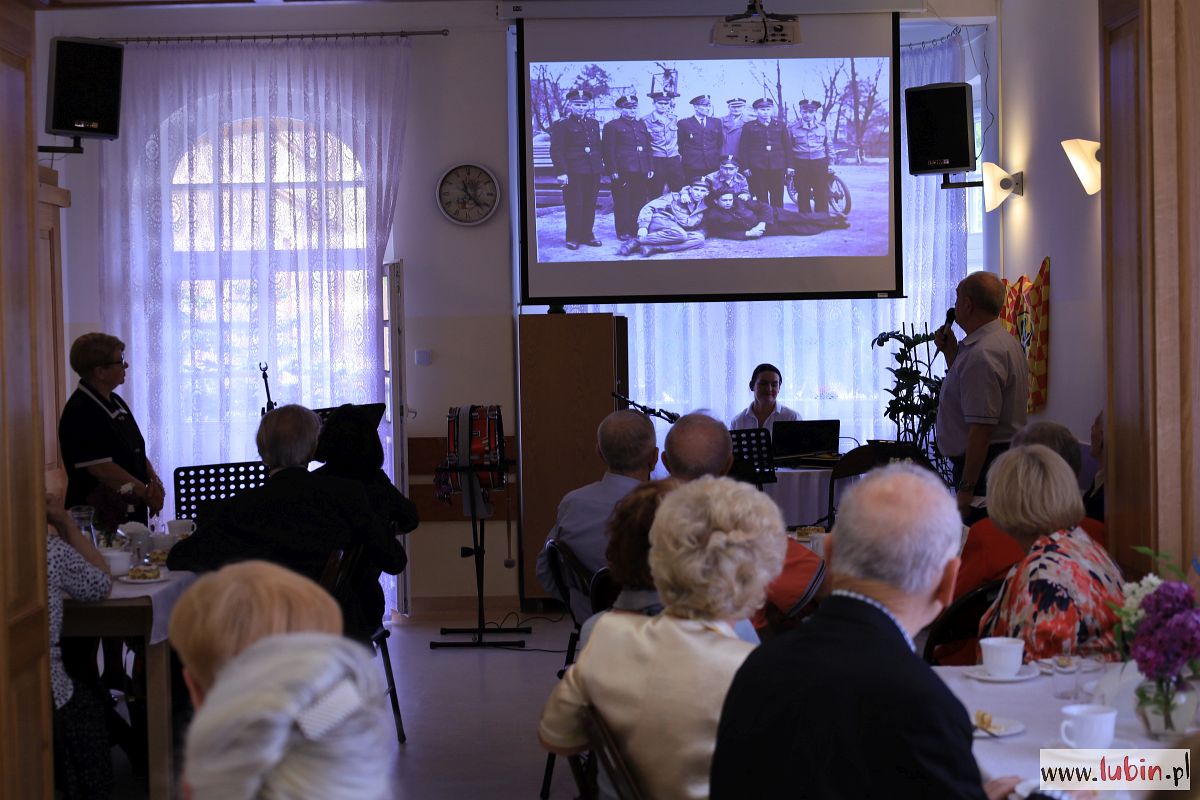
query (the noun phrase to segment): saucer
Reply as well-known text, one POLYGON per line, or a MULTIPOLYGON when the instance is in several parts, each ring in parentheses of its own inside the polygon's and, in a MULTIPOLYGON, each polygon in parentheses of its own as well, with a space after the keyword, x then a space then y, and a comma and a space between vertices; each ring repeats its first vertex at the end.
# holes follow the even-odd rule
POLYGON ((984 667, 980 665, 966 669, 965 675, 981 682, 1004 683, 1022 682, 1039 676, 1040 672, 1037 666, 1033 664, 1024 664, 1018 671, 1016 675, 1007 677, 1000 677, 989 674, 984 667))
POLYGON ((974 730, 974 738, 984 740, 997 737, 1005 737, 1017 735, 1025 731, 1026 727, 1023 723, 1015 719, 999 717, 993 717, 989 732, 977 727, 974 730))
POLYGON ((118 581, 128 584, 150 584, 162 582, 169 580, 170 574, 170 570, 165 567, 160 567, 160 574, 158 578, 140 579, 130 578, 127 574, 117 577, 118 581))
MULTIPOLYGON (((1093 749, 1112 750, 1131 750, 1135 749, 1135 745, 1131 741, 1121 738, 1114 738, 1108 746, 1104 748, 1095 748, 1093 749)), ((1066 750, 1074 750, 1078 749, 1069 745, 1060 738, 1057 737, 1042 744, 1041 749, 1066 750)))

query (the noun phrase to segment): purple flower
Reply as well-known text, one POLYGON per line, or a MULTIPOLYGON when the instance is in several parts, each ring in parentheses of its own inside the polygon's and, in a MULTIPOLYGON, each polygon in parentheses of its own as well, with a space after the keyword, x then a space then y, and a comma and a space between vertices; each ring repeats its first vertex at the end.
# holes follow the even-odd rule
POLYGON ((1146 616, 1138 623, 1129 653, 1137 663, 1142 674, 1153 680, 1174 680, 1189 661, 1200 658, 1200 612, 1194 609, 1195 601, 1194 592, 1188 584, 1178 581, 1164 582, 1142 600, 1141 609, 1146 616))
POLYGON ((1141 608, 1145 613, 1149 628, 1156 629, 1179 612, 1193 609, 1195 605, 1194 591, 1189 584, 1179 581, 1165 581, 1142 600, 1141 608))

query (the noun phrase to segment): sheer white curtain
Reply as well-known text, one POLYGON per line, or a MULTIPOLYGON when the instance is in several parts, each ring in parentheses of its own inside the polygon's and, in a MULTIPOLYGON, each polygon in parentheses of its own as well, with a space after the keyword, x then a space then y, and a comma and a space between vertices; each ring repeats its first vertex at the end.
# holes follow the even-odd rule
POLYGON ((101 148, 101 182, 99 303, 105 330, 124 339, 131 368, 123 392, 147 437, 149 454, 165 478, 176 466, 257 459, 253 438, 265 396, 259 362, 269 364, 272 398, 278 403, 298 402, 313 408, 385 399, 382 336, 382 262, 394 211, 403 143, 409 52, 407 42, 395 39, 132 44, 125 51, 121 139, 101 148))
MULTIPOLYGON (((902 323, 940 322, 953 302, 955 285, 966 273, 967 228, 964 190, 939 190, 940 178, 908 175, 906 149, 902 142, 903 264, 906 299, 890 300, 769 301, 720 303, 587 305, 571 307, 573 311, 611 311, 628 316, 630 324, 630 397, 639 402, 680 412, 702 409, 728 422, 753 399, 748 385, 752 368, 760 362, 772 362, 784 372, 780 400, 808 419, 841 418, 843 434, 858 438, 895 438, 895 426, 883 416, 891 383, 892 349, 871 349, 871 341, 878 332, 898 329, 902 323)), ((901 88, 936 82, 964 80, 963 44, 957 34, 933 44, 901 50, 901 88)))

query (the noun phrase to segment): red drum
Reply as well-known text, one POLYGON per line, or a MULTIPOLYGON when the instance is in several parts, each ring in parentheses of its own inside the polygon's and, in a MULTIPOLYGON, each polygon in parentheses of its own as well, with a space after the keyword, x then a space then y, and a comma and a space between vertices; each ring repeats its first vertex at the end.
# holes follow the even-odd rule
POLYGON ((461 492, 465 483, 462 467, 471 467, 481 489, 501 489, 507 483, 507 468, 504 462, 504 439, 501 409, 499 405, 450 407, 447 417, 447 450, 443 473, 445 481, 439 480, 439 495, 461 492))

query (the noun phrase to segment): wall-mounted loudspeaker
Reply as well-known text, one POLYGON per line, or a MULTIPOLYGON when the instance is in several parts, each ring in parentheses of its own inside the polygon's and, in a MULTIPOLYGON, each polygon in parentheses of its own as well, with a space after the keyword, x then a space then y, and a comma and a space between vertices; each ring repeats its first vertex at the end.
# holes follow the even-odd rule
POLYGON ((972 92, 969 83, 941 83, 905 89, 907 144, 910 173, 915 175, 941 173, 971 172, 975 170, 976 162, 972 92))
POLYGON ((95 138, 116 139, 119 133, 123 51, 123 45, 101 40, 57 37, 51 40, 46 130, 48 134, 95 138))

